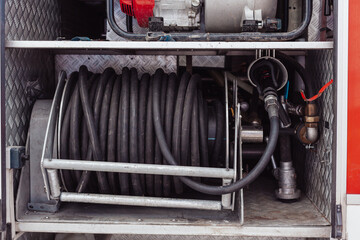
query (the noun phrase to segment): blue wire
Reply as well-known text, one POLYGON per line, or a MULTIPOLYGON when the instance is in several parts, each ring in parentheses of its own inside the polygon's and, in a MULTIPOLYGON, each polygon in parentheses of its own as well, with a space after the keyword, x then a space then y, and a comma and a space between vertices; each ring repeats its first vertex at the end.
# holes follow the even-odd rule
POLYGON ((285 94, 284 98, 285 96, 285 100, 289 99, 288 98, 289 92, 289 80, 286 85, 285 94))

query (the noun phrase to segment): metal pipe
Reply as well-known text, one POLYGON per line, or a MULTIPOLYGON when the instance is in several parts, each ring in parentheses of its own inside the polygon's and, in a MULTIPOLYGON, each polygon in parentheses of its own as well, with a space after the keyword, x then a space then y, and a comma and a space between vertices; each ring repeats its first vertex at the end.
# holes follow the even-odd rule
POLYGON ((46 158, 52 158, 53 156, 53 149, 56 124, 60 105, 61 101, 62 94, 65 84, 66 77, 66 73, 63 71, 61 71, 58 76, 58 84, 57 88, 55 92, 54 98, 50 111, 49 118, 46 130, 43 146, 41 160, 41 172, 44 180, 45 190, 49 201, 50 199, 50 188, 47 176, 47 172, 45 170, 43 165, 45 157, 46 158))
POLYGON ((48 169, 47 172, 49 179, 49 184, 51 192, 51 198, 54 199, 59 199, 61 193, 61 189, 60 185, 59 178, 58 170, 50 169, 48 169))
POLYGON ((244 126, 242 126, 242 128, 240 132, 241 136, 242 142, 247 143, 262 143, 264 138, 263 135, 263 131, 262 127, 244 126))
POLYGON ((97 194, 71 193, 63 192, 60 197, 60 201, 65 202, 92 203, 100 204, 119 205, 136 206, 155 207, 178 208, 196 209, 205 210, 221 210, 222 206, 220 201, 196 200, 163 198, 131 196, 123 196, 113 195, 97 194))
MULTIPOLYGON (((232 193, 228 193, 230 194, 225 194, 221 196, 221 202, 224 209, 231 209, 232 205, 231 207, 232 193)), ((232 179, 223 179, 223 186, 227 186, 231 184, 232 183, 232 179)))
POLYGON ((43 166, 48 169, 62 169, 71 170, 94 171, 108 172, 127 173, 145 174, 164 175, 176 176, 199 177, 211 178, 232 179, 234 175, 234 169, 214 168, 197 167, 185 166, 161 165, 149 164, 141 164, 129 163, 98 161, 97 162, 93 161, 72 160, 64 159, 44 159, 43 166))
POLYGON ((228 83, 227 72, 225 72, 225 107, 226 125, 226 154, 225 158, 226 162, 226 169, 229 169, 229 109, 228 92, 228 83))
POLYGON ((167 34, 162 32, 158 33, 154 33, 150 32, 146 34, 141 34, 129 33, 120 28, 117 24, 115 20, 114 13, 114 0, 107 0, 107 14, 108 22, 113 31, 118 35, 129 40, 136 40, 140 41, 151 40, 159 40, 162 36, 166 35, 170 35, 173 40, 178 41, 287 41, 295 39, 303 35, 307 28, 310 22, 312 13, 312 0, 305 0, 305 14, 304 19, 301 25, 296 29, 290 32, 282 33, 265 33, 253 32, 231 33, 177 33, 167 34))

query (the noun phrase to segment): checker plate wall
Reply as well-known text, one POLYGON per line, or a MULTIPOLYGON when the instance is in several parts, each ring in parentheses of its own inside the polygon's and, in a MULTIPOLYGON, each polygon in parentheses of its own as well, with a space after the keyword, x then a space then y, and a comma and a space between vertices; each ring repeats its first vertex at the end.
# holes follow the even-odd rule
MULTIPOLYGON (((25 143, 30 114, 33 101, 29 97, 30 92, 26 89, 31 85, 39 85, 48 92, 51 93, 51 89, 46 88, 53 82, 54 70, 54 59, 47 51, 10 49, 5 51, 6 65, 6 125, 7 145, 24 145, 25 143)), ((5 28, 7 40, 53 40, 57 38, 60 31, 60 16, 59 12, 58 1, 54 0, 7 0, 5 3, 6 26, 5 28)))
POLYGON ((137 69, 139 76, 144 73, 154 74, 157 68, 162 68, 166 74, 167 73, 175 72, 176 74, 177 68, 177 56, 154 56, 146 55, 142 56, 130 55, 122 55, 118 56, 114 55, 56 55, 55 58, 56 71, 57 73, 61 70, 67 71, 66 72, 69 77, 71 72, 78 71, 81 65, 87 66, 89 70, 95 73, 100 73, 104 71, 108 67, 112 67, 119 75, 123 67, 133 68, 132 67, 137 69))
MULTIPOLYGON (((329 220, 331 213, 332 168, 333 150, 333 143, 335 123, 335 118, 334 113, 335 103, 334 99, 335 93, 335 89, 332 84, 321 96, 317 102, 320 110, 320 138, 314 149, 309 150, 306 158, 305 171, 306 192, 310 199, 325 217, 329 220)), ((307 58, 307 70, 311 72, 314 82, 314 86, 317 91, 333 78, 333 55, 331 50, 319 50, 315 51, 309 51, 309 54, 307 58)))

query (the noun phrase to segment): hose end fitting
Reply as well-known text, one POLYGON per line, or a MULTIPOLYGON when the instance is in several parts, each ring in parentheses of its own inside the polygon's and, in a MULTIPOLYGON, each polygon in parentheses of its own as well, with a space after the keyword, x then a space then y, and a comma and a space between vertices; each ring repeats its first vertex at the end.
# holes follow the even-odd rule
POLYGON ((265 106, 266 111, 268 112, 269 118, 275 117, 279 117, 279 105, 277 96, 273 94, 270 94, 266 96, 264 100, 265 106))
POLYGON ((280 167, 278 171, 279 188, 275 191, 276 196, 278 199, 285 200, 295 200, 300 198, 301 196, 301 192, 296 186, 296 175, 295 170, 291 161, 287 162, 280 162, 280 167))

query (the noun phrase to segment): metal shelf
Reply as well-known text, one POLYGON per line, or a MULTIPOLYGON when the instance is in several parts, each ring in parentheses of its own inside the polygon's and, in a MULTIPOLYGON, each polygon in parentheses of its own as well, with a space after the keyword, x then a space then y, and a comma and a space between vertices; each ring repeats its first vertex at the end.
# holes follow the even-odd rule
POLYGON ((59 53, 66 54, 77 52, 81 53, 92 54, 106 53, 113 54, 150 54, 173 55, 192 55, 196 54, 201 55, 235 55, 243 51, 252 51, 258 49, 271 49, 296 51, 303 50, 333 49, 333 42, 249 42, 145 42, 123 41, 6 41, 6 48, 37 49, 45 49, 52 50, 59 53))

